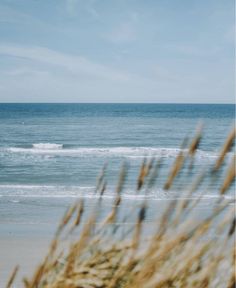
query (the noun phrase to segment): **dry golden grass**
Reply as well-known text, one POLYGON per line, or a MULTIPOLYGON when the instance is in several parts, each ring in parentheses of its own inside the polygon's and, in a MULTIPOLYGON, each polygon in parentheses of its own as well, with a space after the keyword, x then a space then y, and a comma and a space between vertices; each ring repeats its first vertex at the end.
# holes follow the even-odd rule
MULTIPOLYGON (((225 168, 225 157, 234 144, 235 129, 230 134, 221 150, 219 157, 210 171, 204 171, 194 179, 190 178, 191 182, 186 192, 186 184, 179 184, 179 193, 183 192, 186 197, 170 201, 164 212, 152 225, 152 232, 147 236, 143 231, 146 224, 144 220, 149 206, 148 200, 144 200, 141 206, 131 208, 123 218, 123 223, 116 223, 118 213, 122 203, 122 193, 128 168, 125 163, 121 170, 116 190, 116 196, 111 211, 103 221, 97 222, 100 213, 102 197, 106 189, 106 183, 105 176, 107 165, 104 166, 97 182, 96 193, 100 196, 96 207, 89 217, 84 218, 84 205, 83 201, 76 203, 68 209, 61 221, 47 254, 31 278, 23 278, 23 284, 24 288, 108 288, 134 287, 141 288, 193 287, 197 288, 210 287, 231 288, 235 287, 235 225, 236 225, 234 204, 230 205, 224 196, 235 182, 235 156, 229 166, 225 168), (191 198, 192 194, 202 185, 205 177, 211 178, 213 182, 220 179, 220 174, 224 175, 224 180, 219 185, 219 198, 213 205, 212 211, 205 217, 194 218, 194 210, 201 200, 202 194, 197 198, 191 198), (120 231, 128 218, 136 212, 137 220, 130 230, 123 235, 120 231), (65 248, 61 243, 66 238, 70 243, 69 247, 65 248), (78 239, 72 236, 80 228, 78 239)), ((186 149, 180 152, 171 168, 163 188, 169 191, 183 169, 186 162, 190 164, 187 169, 193 169, 195 154, 202 137, 201 129, 198 129, 195 137, 186 149)), ((162 160, 153 158, 149 160, 145 159, 142 163, 137 181, 137 194, 142 189, 147 193, 153 188, 162 166, 162 160)), ((11 288, 18 269, 17 266, 10 277, 6 287, 11 288)), ((187 140, 183 142, 182 148, 186 148, 187 140)), ((183 174, 186 179, 190 174, 183 174)))

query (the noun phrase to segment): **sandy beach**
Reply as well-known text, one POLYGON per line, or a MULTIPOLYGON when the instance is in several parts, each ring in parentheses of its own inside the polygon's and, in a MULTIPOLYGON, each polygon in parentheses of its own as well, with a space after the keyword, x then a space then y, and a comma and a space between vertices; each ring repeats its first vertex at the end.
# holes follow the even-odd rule
POLYGON ((31 235, 30 237, 23 237, 12 234, 7 236, 0 236, 0 257, 1 261, 0 268, 0 287, 5 287, 5 286, 10 274, 16 265, 19 264, 20 266, 19 274, 13 287, 22 287, 21 280, 24 276, 32 275, 33 272, 37 266, 37 265, 46 253, 48 245, 50 239, 46 237, 40 237, 31 235))

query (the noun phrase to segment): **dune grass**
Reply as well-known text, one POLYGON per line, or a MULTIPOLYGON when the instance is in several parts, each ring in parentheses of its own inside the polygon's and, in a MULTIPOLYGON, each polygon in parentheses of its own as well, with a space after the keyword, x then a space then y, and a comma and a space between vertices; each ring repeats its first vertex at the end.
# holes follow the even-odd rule
MULTIPOLYGON (((225 196, 235 183, 235 155, 231 160, 230 164, 226 164, 226 158, 234 146, 235 130, 230 133, 214 164, 195 177, 190 177, 190 173, 194 166, 196 153, 202 138, 202 132, 199 128, 192 141, 184 140, 180 151, 168 173, 163 188, 166 192, 171 191, 174 184, 178 179, 178 193, 185 197, 177 197, 170 201, 162 214, 156 217, 156 221, 151 223, 151 233, 145 233, 145 220, 151 200, 147 197, 140 206, 130 207, 123 216, 122 221, 117 222, 117 216, 122 206, 122 194, 128 170, 127 163, 123 164, 119 177, 113 205, 109 214, 102 220, 98 220, 101 213, 103 196, 106 191, 106 176, 107 165, 104 166, 97 180, 96 193, 98 197, 97 203, 90 216, 85 216, 85 206, 83 200, 77 202, 68 209, 59 224, 57 230, 46 255, 31 277, 22 279, 22 287, 29 288, 77 288, 107 287, 111 288, 132 287, 142 288, 163 287, 221 287, 231 288, 235 287, 235 204, 225 196), (208 186, 218 181, 218 198, 212 200, 212 207, 205 217, 195 217, 194 213, 201 200, 208 186), (136 222, 123 232, 123 226, 132 215, 136 215, 136 222), (196 197, 191 197, 199 188, 202 192, 196 197), (186 188, 186 182, 189 176, 189 183, 186 188), (181 173, 187 166, 187 172, 181 173), (186 178, 182 185, 181 178, 186 178), (63 245, 66 239, 67 246, 63 245)), ((162 166, 162 159, 154 157, 144 159, 140 169, 135 190, 138 195, 141 191, 147 195, 156 185, 162 166)), ((6 287, 11 288, 18 270, 18 265, 10 277, 6 287)))

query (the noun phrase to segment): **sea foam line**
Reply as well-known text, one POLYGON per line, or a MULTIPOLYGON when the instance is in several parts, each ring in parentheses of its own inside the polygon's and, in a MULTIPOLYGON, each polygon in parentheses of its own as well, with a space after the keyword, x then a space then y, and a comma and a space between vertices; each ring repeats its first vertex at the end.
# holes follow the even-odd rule
MULTIPOLYGON (((66 156, 76 156, 80 157, 87 156, 105 157, 103 156, 110 157, 115 156, 135 158, 136 157, 150 156, 171 157, 176 157, 182 149, 176 148, 172 148, 150 147, 105 147, 95 148, 91 147, 67 148, 63 148, 63 145, 59 144, 44 144, 40 143, 38 144, 32 144, 35 145, 31 148, 25 148, 15 147, 5 148, 5 151, 12 153, 30 154, 43 155, 66 156)), ((217 153, 200 150, 198 150, 196 154, 198 158, 213 158, 217 157, 217 153)), ((182 151, 187 152, 186 149, 182 151)))
MULTIPOLYGON (((16 200, 16 201, 21 198, 77 198, 92 199, 97 200, 100 196, 95 193, 95 186, 64 186, 42 185, 0 185, 0 197, 9 198, 16 200)), ((185 199, 187 198, 184 195, 180 196, 173 191, 171 193, 167 193, 162 189, 157 189, 149 194, 136 194, 135 190, 131 189, 128 189, 122 193, 122 199, 133 200, 142 200, 147 199, 163 201, 164 200, 185 199)), ((104 199, 113 199, 116 197, 115 188, 114 186, 113 189, 111 188, 101 197, 104 199)), ((221 197, 220 195, 216 194, 205 194, 200 196, 202 200, 208 200, 221 197)), ((235 200, 235 195, 227 195, 223 198, 231 200, 235 200)), ((194 199, 198 198, 200 194, 196 193, 187 199, 194 199)))

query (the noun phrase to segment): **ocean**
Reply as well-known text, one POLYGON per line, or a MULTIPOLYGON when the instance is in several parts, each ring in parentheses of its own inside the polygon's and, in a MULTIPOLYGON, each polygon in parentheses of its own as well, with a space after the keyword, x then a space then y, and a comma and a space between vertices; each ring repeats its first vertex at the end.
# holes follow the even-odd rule
MULTIPOLYGON (((129 165, 128 176, 123 194, 124 201, 129 207, 138 203, 147 197, 155 203, 174 198, 175 194, 167 193, 162 189, 164 178, 160 177, 157 188, 147 194, 142 191, 136 194, 136 181, 139 167, 145 157, 163 158, 162 174, 166 176, 172 163, 179 152, 182 141, 186 137, 192 137, 200 120, 204 125, 203 139, 197 152, 195 162, 197 167, 192 172, 192 178, 203 168, 213 164, 227 135, 233 126, 235 114, 235 105, 171 104, 0 104, 0 235, 12 233, 22 235, 34 233, 41 235, 45 233, 53 233, 56 224, 68 205, 77 199, 85 199, 88 207, 92 206, 97 196, 94 192, 97 177, 106 161, 108 165, 107 172, 107 188, 104 195, 104 212, 111 207, 118 176, 121 165, 125 160, 129 165)), ((203 192, 207 203, 217 196, 214 186, 211 190, 203 192)))

